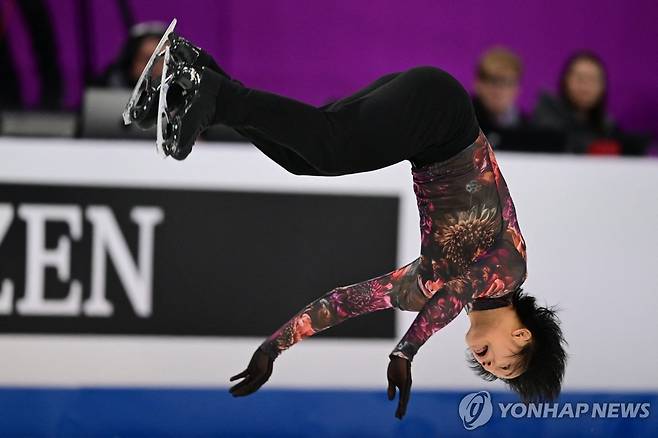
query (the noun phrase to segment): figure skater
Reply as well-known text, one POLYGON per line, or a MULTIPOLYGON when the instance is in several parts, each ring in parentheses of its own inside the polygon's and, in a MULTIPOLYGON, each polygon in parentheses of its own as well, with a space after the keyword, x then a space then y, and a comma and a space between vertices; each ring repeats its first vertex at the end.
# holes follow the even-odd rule
POLYGON ((554 309, 538 306, 534 298, 524 293, 521 287, 526 278, 526 246, 516 218, 515 208, 490 143, 480 129, 468 93, 449 73, 432 66, 420 66, 384 75, 352 95, 318 107, 272 93, 249 88, 223 71, 206 52, 169 31, 154 59, 164 54, 163 81, 153 80, 147 70, 132 105, 128 104, 126 120, 148 127, 159 124, 159 150, 180 161, 189 154, 198 135, 209 126, 219 123, 231 126, 275 162, 294 175, 336 176, 371 171, 409 159, 420 218, 421 248, 419 257, 398 269, 360 283, 336 287, 303 308, 259 345, 245 370, 231 377, 229 381, 242 380, 230 388, 231 395, 244 396, 253 393, 269 379, 277 356, 300 340, 357 316, 393 307, 419 314, 391 353, 387 372, 389 401, 400 391, 396 417, 402 420, 410 397, 412 360, 424 343, 465 309, 471 322, 466 337, 468 363, 486 380, 501 379, 526 402, 553 400, 559 395, 566 362, 565 343, 554 309), (160 109, 154 104, 160 94, 160 109))

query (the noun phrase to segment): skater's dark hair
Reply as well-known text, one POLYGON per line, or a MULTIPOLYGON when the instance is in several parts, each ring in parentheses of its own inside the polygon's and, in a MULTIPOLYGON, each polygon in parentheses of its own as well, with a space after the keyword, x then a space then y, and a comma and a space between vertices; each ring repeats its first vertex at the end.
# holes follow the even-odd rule
MULTIPOLYGON (((524 294, 520 286, 512 294, 512 304, 521 322, 532 334, 532 339, 518 354, 521 358, 520 366, 525 370, 521 375, 510 379, 501 379, 515 392, 519 394, 523 403, 554 401, 560 393, 567 357, 563 344, 567 344, 563 336, 556 313, 556 309, 538 306, 534 297, 524 294)), ((495 381, 497 377, 485 369, 469 351, 467 355, 467 361, 476 374, 488 381, 495 381)))

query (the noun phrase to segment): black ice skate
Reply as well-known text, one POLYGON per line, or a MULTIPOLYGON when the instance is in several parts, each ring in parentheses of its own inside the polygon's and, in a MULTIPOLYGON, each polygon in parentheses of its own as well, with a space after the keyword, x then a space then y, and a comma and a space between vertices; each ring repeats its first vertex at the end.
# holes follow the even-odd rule
MULTIPOLYGON (((166 47, 159 97, 156 138, 156 145, 159 152, 166 156, 170 155, 177 160, 184 160, 190 152, 199 134, 213 123, 217 97, 223 78, 221 74, 214 71, 208 66, 197 67, 193 64, 188 64, 184 58, 172 53, 170 47, 166 47)), ((188 54, 187 50, 179 53, 188 54)))
POLYGON ((166 156, 170 155, 177 159, 182 160, 188 155, 197 136, 212 123, 215 105, 214 99, 217 93, 222 76, 231 79, 206 52, 173 32, 176 22, 174 18, 143 71, 123 114, 125 124, 135 122, 140 128, 147 129, 157 124, 156 146, 161 155, 166 156), (153 65, 163 57, 163 68, 161 77, 157 80, 151 77, 153 65))

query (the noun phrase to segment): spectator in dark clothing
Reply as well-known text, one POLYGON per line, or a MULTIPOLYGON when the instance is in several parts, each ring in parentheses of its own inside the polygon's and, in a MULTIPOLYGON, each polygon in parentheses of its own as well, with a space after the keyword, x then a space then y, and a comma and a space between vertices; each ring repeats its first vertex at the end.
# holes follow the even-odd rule
MULTIPOLYGON (((157 22, 148 22, 135 25, 131 30, 129 37, 116 61, 110 65, 100 77, 91 85, 107 87, 134 88, 151 55, 165 31, 167 26, 163 23, 157 22)), ((161 63, 154 65, 153 74, 154 77, 159 77, 161 73, 161 63)))
POLYGON ((490 49, 482 55, 477 65, 473 101, 476 115, 482 130, 489 137, 493 147, 504 147, 506 133, 528 126, 528 118, 520 109, 517 104, 523 67, 520 58, 510 50, 500 46, 496 46, 490 49))
POLYGON ((607 93, 607 74, 602 60, 595 54, 589 51, 579 51, 570 56, 564 65, 559 82, 559 92, 556 97, 544 91, 540 96, 533 115, 533 121, 537 126, 564 131, 566 135, 565 152, 581 154, 588 153, 621 154, 622 150, 621 144, 617 139, 621 135, 616 123, 606 109, 607 93))

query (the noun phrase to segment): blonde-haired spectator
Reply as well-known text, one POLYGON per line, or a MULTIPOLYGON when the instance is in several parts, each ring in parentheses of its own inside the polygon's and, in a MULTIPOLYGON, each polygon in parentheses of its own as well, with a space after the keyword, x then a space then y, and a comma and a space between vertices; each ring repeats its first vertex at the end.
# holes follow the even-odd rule
POLYGON ((501 46, 494 46, 488 50, 480 57, 476 69, 473 103, 480 126, 485 134, 491 137, 492 143, 497 143, 500 138, 499 131, 507 131, 525 127, 528 123, 528 118, 520 109, 517 104, 523 67, 520 57, 510 50, 501 46))

